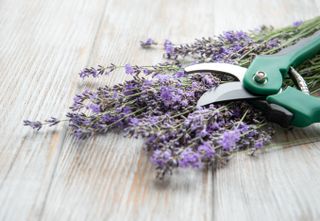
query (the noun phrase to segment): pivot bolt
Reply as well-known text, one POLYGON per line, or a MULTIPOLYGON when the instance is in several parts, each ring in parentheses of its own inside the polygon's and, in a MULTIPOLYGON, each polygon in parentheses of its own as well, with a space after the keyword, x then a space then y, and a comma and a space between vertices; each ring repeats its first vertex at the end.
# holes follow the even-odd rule
POLYGON ((254 78, 255 81, 260 84, 264 84, 267 80, 267 74, 265 72, 259 71, 255 73, 254 78))

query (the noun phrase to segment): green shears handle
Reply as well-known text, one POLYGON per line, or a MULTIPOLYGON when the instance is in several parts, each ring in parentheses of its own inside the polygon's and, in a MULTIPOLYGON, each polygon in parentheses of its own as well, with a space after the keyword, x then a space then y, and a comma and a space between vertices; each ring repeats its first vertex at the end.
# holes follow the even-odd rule
POLYGON ((253 94, 262 95, 266 96, 266 100, 270 103, 273 103, 281 106, 293 113, 293 118, 291 124, 298 127, 304 127, 316 122, 320 122, 320 99, 306 94, 292 87, 288 87, 284 90, 281 89, 283 81, 283 78, 287 77, 290 66, 295 67, 320 52, 320 32, 317 32, 310 37, 302 39, 298 43, 283 50, 273 55, 257 56, 253 61, 245 74, 243 82, 244 88, 253 94), (257 81, 255 78, 257 72, 265 73, 266 80, 262 83, 257 81))

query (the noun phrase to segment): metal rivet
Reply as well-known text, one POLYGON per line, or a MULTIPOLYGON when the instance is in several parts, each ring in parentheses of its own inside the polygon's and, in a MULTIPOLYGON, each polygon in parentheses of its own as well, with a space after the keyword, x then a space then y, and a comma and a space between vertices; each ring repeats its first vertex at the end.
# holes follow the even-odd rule
POLYGON ((267 74, 265 72, 259 71, 255 73, 254 78, 254 79, 257 83, 262 84, 266 82, 267 78, 267 74))

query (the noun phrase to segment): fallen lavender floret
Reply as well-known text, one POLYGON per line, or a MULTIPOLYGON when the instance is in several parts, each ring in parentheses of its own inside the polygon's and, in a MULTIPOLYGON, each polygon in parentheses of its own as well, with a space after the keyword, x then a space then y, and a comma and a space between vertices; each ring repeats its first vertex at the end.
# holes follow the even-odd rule
MULTIPOLYGON (((122 130, 126 136, 145 139, 144 149, 151 152, 151 162, 156 166, 158 178, 162 178, 176 168, 199 168, 223 165, 227 162, 231 154, 237 151, 247 149, 253 153, 270 142, 273 131, 261 112, 255 109, 245 102, 234 102, 209 106, 204 108, 196 108, 196 103, 200 96, 209 89, 217 86, 222 82, 235 80, 217 73, 203 73, 187 74, 182 70, 187 61, 194 63, 205 62, 225 62, 248 66, 256 54, 273 54, 298 39, 312 33, 320 28, 320 18, 305 22, 298 22, 289 27, 275 31, 271 28, 263 27, 252 32, 232 31, 226 32, 219 36, 199 39, 190 44, 175 45, 169 39, 164 42, 164 55, 167 61, 153 66, 140 66, 127 64, 123 66, 113 65, 86 68, 78 74, 83 78, 107 75, 119 68, 124 68, 125 73, 133 78, 117 85, 100 87, 92 90, 87 89, 75 96, 70 111, 66 116, 73 134, 80 139, 84 139, 96 134, 104 134, 113 129, 122 130)), ((310 65, 306 64, 302 65, 299 70, 303 76, 316 76, 320 71, 320 57, 312 59, 313 68, 310 73, 310 65)), ((58 124, 60 120, 52 118, 43 123, 38 121, 24 121, 25 125, 40 130, 44 124, 51 126, 58 124)), ((156 44, 151 38, 141 42, 142 48, 148 48, 156 44)))
POLYGON ((152 38, 148 38, 148 39, 144 41, 140 41, 140 44, 142 48, 150 48, 155 45, 157 45, 157 41, 156 43, 152 38))

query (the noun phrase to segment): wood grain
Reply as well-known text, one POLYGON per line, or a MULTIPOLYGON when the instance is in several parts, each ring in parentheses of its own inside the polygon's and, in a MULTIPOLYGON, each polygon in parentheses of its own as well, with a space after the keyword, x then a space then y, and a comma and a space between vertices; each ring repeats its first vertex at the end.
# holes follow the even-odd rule
POLYGON ((214 0, 183 1, 109 0, 57 0, 53 1, 43 0, 26 1, 20 0, 1 0, 0 5, 0 123, 0 220, 214 220, 318 220, 320 203, 319 154, 319 126, 288 132, 279 129, 272 148, 256 158, 251 158, 242 153, 237 155, 226 168, 216 171, 191 171, 179 170, 170 178, 161 183, 154 179, 154 170, 148 161, 148 157, 142 150, 142 141, 124 138, 116 133, 98 137, 81 142, 75 140, 69 133, 65 125, 36 134, 22 127, 22 119, 43 119, 49 116, 63 117, 75 93, 93 84, 114 84, 126 78, 120 71, 99 81, 81 82, 77 75, 78 70, 88 65, 115 63, 152 64, 161 61, 161 52, 157 50, 140 50, 139 41, 150 36, 160 41, 167 38, 177 42, 187 42, 202 36, 211 36, 230 29, 252 29, 262 24, 283 26, 298 20, 312 18, 320 13, 320 4, 316 1, 263 0, 258 1, 214 0), (297 140, 296 146, 288 146, 288 141, 297 140))

